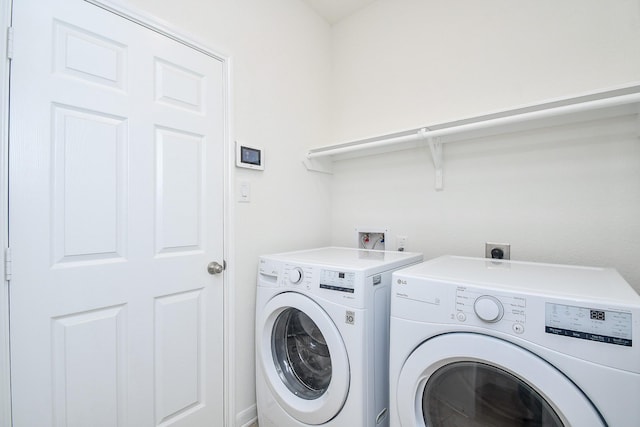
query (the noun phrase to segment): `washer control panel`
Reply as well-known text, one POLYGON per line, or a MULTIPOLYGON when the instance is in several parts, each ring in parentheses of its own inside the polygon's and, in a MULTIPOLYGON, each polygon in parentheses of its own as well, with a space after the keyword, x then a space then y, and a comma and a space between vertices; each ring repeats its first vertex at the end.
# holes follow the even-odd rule
POLYGON ((258 286, 278 287, 283 291, 293 291, 321 297, 325 300, 342 304, 355 308, 364 308, 373 294, 374 287, 390 288, 391 272, 366 276, 361 271, 298 263, 282 263, 265 261, 260 264, 258 286))
POLYGON ((298 267, 293 267, 288 270, 287 274, 289 281, 293 284, 299 284, 302 280, 304 276, 304 274, 302 268, 298 267))
POLYGON ((320 281, 319 286, 321 289, 325 289, 349 293, 354 293, 355 289, 355 282, 356 276, 354 272, 348 272, 324 269, 320 269, 320 281))
POLYGON ((285 264, 281 286, 305 287, 306 289, 317 288, 340 292, 347 294, 354 294, 356 286, 356 273, 352 271, 342 271, 318 268, 311 266, 285 264))
POLYGON ((288 264, 284 264, 284 272, 281 285, 286 286, 303 287, 309 289, 311 288, 314 278, 314 268, 307 266, 303 266, 288 264))

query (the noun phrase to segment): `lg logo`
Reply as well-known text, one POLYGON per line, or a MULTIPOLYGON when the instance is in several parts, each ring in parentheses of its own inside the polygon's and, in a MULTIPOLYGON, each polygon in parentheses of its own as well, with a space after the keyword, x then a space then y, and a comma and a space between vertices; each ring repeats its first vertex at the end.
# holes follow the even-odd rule
POLYGON ((398 279, 397 280, 397 284, 400 285, 406 285, 407 283, 407 281, 406 280, 398 279))

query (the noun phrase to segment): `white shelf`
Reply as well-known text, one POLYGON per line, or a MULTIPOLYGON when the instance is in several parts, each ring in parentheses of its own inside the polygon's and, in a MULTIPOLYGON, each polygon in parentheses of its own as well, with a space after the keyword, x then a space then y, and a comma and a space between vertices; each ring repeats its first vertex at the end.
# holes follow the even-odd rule
POLYGON ((454 121, 426 126, 407 131, 366 139, 310 149, 304 162, 308 170, 326 173, 331 173, 333 160, 357 157, 383 152, 401 150, 427 143, 430 149, 435 169, 435 185, 437 190, 442 190, 442 145, 446 143, 500 134, 541 128, 563 124, 576 123, 626 115, 635 115, 639 123, 638 132, 640 137, 640 84, 551 101, 454 121))

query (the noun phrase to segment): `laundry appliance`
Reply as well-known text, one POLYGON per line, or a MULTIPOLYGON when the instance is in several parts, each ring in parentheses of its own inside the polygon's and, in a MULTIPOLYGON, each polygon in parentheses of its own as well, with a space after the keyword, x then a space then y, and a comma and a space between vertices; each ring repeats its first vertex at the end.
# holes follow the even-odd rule
POLYGON ((388 427, 388 373, 389 305, 392 271, 422 261, 422 255, 417 253, 365 250, 352 248, 330 247, 260 257, 256 301, 256 384, 259 427, 303 427, 307 426, 354 427, 388 427))
POLYGON ((390 359, 390 423, 392 427, 471 427, 565 426, 582 427, 637 427, 640 423, 640 296, 615 270, 609 269, 445 256, 393 273, 390 329, 391 350, 390 359))

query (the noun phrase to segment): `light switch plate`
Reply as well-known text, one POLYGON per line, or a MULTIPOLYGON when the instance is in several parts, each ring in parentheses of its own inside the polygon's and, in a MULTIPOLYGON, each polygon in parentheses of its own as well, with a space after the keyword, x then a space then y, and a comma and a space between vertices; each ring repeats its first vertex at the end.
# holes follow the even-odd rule
POLYGON ((238 202, 245 203, 246 203, 250 202, 251 196, 251 185, 249 181, 241 181, 239 186, 238 197, 238 202))

